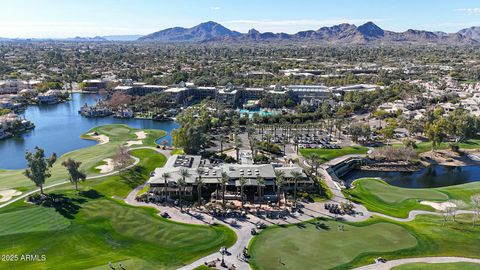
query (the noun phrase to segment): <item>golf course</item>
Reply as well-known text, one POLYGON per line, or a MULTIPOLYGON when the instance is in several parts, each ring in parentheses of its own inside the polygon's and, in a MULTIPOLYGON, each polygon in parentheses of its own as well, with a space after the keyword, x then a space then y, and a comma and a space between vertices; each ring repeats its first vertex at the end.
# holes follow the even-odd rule
MULTIPOLYGON (((40 259, 33 261, 18 260, 0 264, 0 269, 109 269, 109 262, 117 265, 121 264, 127 269, 175 269, 192 261, 218 250, 222 246, 231 246, 236 240, 235 233, 225 226, 219 225, 202 226, 177 223, 160 217, 156 209, 126 205, 123 201, 130 191, 147 180, 152 170, 165 164, 167 158, 155 150, 155 140, 164 135, 163 131, 143 130, 148 134, 141 145, 152 147, 133 150, 129 153, 140 161, 136 165, 124 171, 103 177, 84 181, 79 184, 79 191, 75 191, 72 184, 67 183, 46 190, 49 200, 40 205, 36 205, 20 200, 0 209, 0 249, 3 254, 34 255, 45 256, 45 260, 40 259)), ((60 160, 71 157, 84 162, 82 168, 90 175, 95 175, 94 169, 103 159, 112 157, 119 146, 130 140, 138 140, 136 133, 140 131, 121 125, 109 125, 96 128, 88 134, 96 133, 110 137, 108 142, 66 154, 60 160)), ((22 175, 17 171, 2 172, 2 184, 9 187, 32 187, 26 178, 14 183, 7 183, 9 178, 3 174, 22 175)), ((51 171, 54 175, 47 184, 58 182, 67 177, 66 169, 55 164, 51 171)))
POLYGON ((467 210, 470 206, 470 196, 480 193, 480 183, 476 182, 453 186, 437 188, 423 189, 414 189, 396 187, 391 185, 380 179, 360 179, 354 182, 354 188, 344 191, 348 198, 367 207, 371 211, 376 212, 395 217, 405 218, 411 210, 423 210, 436 211, 432 207, 420 204, 420 201, 444 202, 450 199, 461 200, 465 202, 467 210))
MULTIPOLYGON (((53 166, 51 170, 52 176, 46 180, 46 185, 54 184, 64 181, 68 178, 68 173, 60 163, 69 158, 82 162, 81 169, 87 173, 87 176, 92 176, 100 174, 94 167, 102 164, 103 160, 110 158, 114 155, 120 145, 124 145, 129 141, 138 140, 136 133, 141 130, 131 128, 125 125, 105 125, 93 129, 80 136, 82 139, 97 140, 96 137, 107 138, 107 140, 99 143, 90 147, 84 148, 62 155, 53 166)), ((33 183, 23 175, 23 170, 4 170, 0 172, 0 190, 5 189, 15 189, 25 191, 33 189, 34 187, 33 183)), ((142 141, 142 146, 156 146, 155 141, 160 138, 166 135, 166 131, 156 130, 142 130, 146 133, 146 137, 142 141)))
POLYGON ((423 215, 410 222, 394 222, 388 219, 376 218, 360 223, 346 223, 325 219, 314 220, 309 222, 285 226, 274 226, 267 229, 254 238, 251 243, 250 250, 252 256, 251 263, 253 269, 350 269, 360 266, 374 263, 374 259, 380 256, 389 260, 414 257, 447 256, 476 258, 480 257, 477 244, 480 239, 480 226, 473 228, 470 215, 464 215, 458 216, 456 222, 450 221, 443 225, 441 217, 428 215, 423 215))

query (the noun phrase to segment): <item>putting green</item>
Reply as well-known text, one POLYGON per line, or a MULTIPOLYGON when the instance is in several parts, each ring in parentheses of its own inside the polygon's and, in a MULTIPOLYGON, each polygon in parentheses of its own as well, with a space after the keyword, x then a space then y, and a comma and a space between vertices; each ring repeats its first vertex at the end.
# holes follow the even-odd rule
POLYGON ((435 189, 409 189, 392 186, 382 180, 376 179, 361 179, 354 182, 354 188, 345 191, 343 192, 353 200, 362 204, 368 208, 371 211, 377 212, 397 217, 407 217, 409 212, 414 209, 427 210, 433 211, 434 209, 428 206, 422 205, 418 202, 420 200, 437 201, 443 201, 448 200, 448 196, 445 194, 435 189))
MULTIPOLYGON (((62 155, 53 166, 51 170, 52 176, 46 181, 46 185, 54 184, 64 181, 68 178, 68 174, 65 168, 60 163, 67 158, 71 158, 82 162, 81 169, 87 172, 88 176, 98 175, 98 171, 93 169, 105 159, 113 156, 117 150, 119 145, 125 144, 129 140, 138 140, 136 133, 140 130, 131 128, 125 125, 106 125, 92 129, 80 137, 86 139, 93 139, 90 135, 86 135, 92 132, 96 132, 109 137, 109 142, 105 144, 98 144, 90 147, 84 148, 62 155)), ((29 189, 34 189, 33 183, 23 175, 23 170, 5 170, 0 172, 0 189, 15 188, 21 187, 29 189)), ((166 135, 166 131, 156 130, 144 130, 147 134, 147 138, 143 140, 144 146, 155 146, 155 140, 166 135)))
POLYGON ((266 229, 254 239, 251 245, 252 258, 251 263, 254 269, 329 269, 350 262, 358 256, 367 253, 385 253, 413 247, 417 244, 415 237, 402 227, 394 224, 381 222, 368 225, 351 225, 329 220, 322 220, 317 223, 309 222, 283 227, 274 227, 266 229), (345 227, 344 231, 338 229, 339 225, 345 227))
POLYGON ((432 263, 410 263, 412 264, 407 264, 399 266, 392 268, 392 270, 436 270, 440 269, 445 270, 476 270, 480 269, 480 264, 470 263, 436 263, 438 264, 432 263))
POLYGON ((446 201, 449 199, 454 199, 463 200, 467 205, 470 204, 470 196, 476 194, 480 194, 480 182, 476 182, 447 187, 426 189, 413 189, 396 187, 389 184, 382 180, 376 179, 361 179, 354 182, 354 188, 344 191, 345 194, 355 201, 362 204, 372 211, 381 213, 396 217, 407 217, 410 210, 424 210, 435 211, 431 207, 419 204, 419 201, 446 201))

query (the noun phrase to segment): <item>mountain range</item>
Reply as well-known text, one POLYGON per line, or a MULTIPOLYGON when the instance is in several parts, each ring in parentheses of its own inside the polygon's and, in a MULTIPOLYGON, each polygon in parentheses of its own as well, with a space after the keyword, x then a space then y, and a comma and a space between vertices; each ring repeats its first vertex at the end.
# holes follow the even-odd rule
POLYGON ((449 33, 437 31, 416 30, 410 29, 403 32, 396 32, 382 29, 373 22, 368 22, 359 26, 352 24, 345 23, 328 27, 322 27, 316 30, 301 31, 294 34, 265 32, 260 32, 255 29, 251 29, 246 34, 231 30, 216 22, 209 21, 190 28, 176 27, 166 29, 146 35, 113 35, 89 37, 80 37, 57 39, 16 39, 0 38, 0 42, 11 41, 56 41, 79 42, 146 42, 169 43, 280 43, 289 43, 302 42, 312 44, 426 44, 461 45, 475 45, 480 46, 480 26, 475 26, 463 29, 455 33, 449 33))
POLYGON ((281 41, 292 42, 301 42, 333 44, 383 44, 406 43, 429 44, 466 45, 480 45, 480 27, 473 27, 461 30, 455 33, 436 32, 430 31, 410 29, 404 32, 397 32, 385 30, 381 28, 372 22, 368 22, 359 26, 345 23, 328 27, 322 27, 317 30, 313 30, 301 31, 294 34, 266 32, 262 33, 254 29, 249 30, 246 34, 231 30, 215 22, 209 21, 190 28, 177 27, 165 29, 139 38, 138 41, 149 42, 174 43, 197 43, 220 42, 277 42, 281 41))

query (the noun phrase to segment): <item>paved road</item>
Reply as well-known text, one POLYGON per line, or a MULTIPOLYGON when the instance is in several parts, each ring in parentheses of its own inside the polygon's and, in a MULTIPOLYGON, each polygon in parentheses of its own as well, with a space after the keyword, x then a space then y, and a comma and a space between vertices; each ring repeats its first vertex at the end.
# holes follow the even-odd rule
POLYGON ((412 258, 395 260, 389 261, 385 263, 378 263, 364 266, 353 269, 356 270, 388 270, 396 266, 412 263, 451 263, 464 262, 475 263, 480 264, 480 260, 480 259, 476 259, 460 257, 425 257, 421 258, 412 258))

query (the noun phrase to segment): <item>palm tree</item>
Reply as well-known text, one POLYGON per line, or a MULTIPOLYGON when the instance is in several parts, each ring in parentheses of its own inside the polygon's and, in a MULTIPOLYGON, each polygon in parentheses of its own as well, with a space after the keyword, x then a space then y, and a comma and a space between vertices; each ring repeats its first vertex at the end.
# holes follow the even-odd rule
POLYGON ((247 183, 247 179, 246 179, 243 177, 242 176, 239 180, 240 188, 241 206, 243 209, 244 205, 243 194, 244 192, 244 187, 247 183))
POLYGON ((167 191, 168 179, 172 178, 171 177, 170 173, 166 172, 162 174, 162 178, 164 179, 164 188, 162 192, 164 192, 165 200, 166 202, 167 200, 167 191))
POLYGON ((281 188, 285 182, 285 175, 284 171, 275 170, 276 179, 275 182, 277 189, 277 194, 278 206, 280 207, 281 188))
POLYGON ((240 149, 242 146, 242 141, 236 134, 235 136, 235 143, 236 159, 238 164, 239 160, 239 153, 240 149))
POLYGON ((200 167, 199 166, 196 170, 198 174, 198 176, 195 182, 195 184, 197 187, 198 204, 199 208, 201 204, 202 192, 202 188, 204 184, 203 181, 202 177, 205 171, 204 168, 200 167))
MULTIPOLYGON (((222 191, 222 205, 225 210, 225 195, 226 185, 227 185, 229 181, 229 177, 227 173, 223 172, 222 171, 221 178, 219 180, 219 184, 221 185, 222 191)), ((217 192, 218 194, 218 191, 217 192)))
POLYGON ((296 207, 297 203, 297 192, 298 180, 300 179, 302 175, 301 173, 297 171, 293 171, 292 173, 291 171, 291 175, 294 182, 294 207, 296 207))
POLYGON ((263 196, 262 193, 263 195, 262 189, 264 188, 265 184, 265 179, 261 177, 259 177, 256 179, 257 183, 259 203, 260 209, 262 205, 263 196))
POLYGON ((183 212, 183 205, 182 201, 183 197, 182 196, 182 192, 186 185, 184 178, 181 178, 177 180, 177 182, 179 193, 179 201, 180 211, 183 212))
POLYGON ((318 168, 320 165, 319 157, 315 154, 311 154, 307 157, 309 158, 309 162, 311 166, 314 171, 316 176, 318 176, 318 168))

